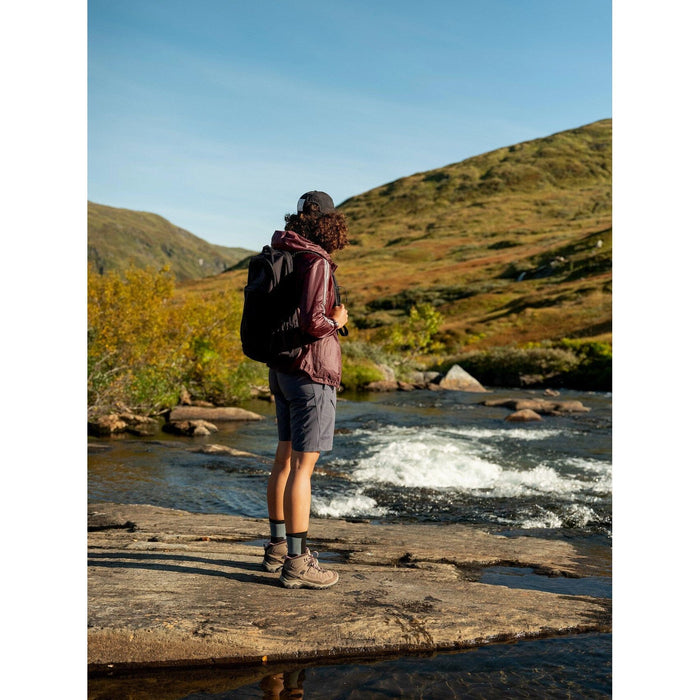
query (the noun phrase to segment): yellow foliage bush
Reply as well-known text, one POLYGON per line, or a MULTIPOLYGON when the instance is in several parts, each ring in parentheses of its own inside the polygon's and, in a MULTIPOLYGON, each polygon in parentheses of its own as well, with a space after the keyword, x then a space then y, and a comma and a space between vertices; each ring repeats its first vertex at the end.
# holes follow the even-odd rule
POLYGON ((193 396, 219 402, 235 402, 245 397, 252 378, 261 371, 246 361, 242 353, 239 334, 242 304, 240 291, 232 288, 204 295, 176 298, 173 278, 167 269, 151 270, 131 269, 122 274, 112 273, 102 276, 91 270, 88 274, 88 403, 90 411, 99 412, 126 406, 134 410, 153 413, 176 404, 182 389, 186 388, 193 396))

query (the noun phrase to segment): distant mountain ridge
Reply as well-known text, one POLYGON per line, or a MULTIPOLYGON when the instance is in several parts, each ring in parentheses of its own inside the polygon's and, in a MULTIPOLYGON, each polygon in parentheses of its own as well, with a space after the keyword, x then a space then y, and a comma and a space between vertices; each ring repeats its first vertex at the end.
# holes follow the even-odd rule
POLYGON ((168 266, 178 281, 202 278, 220 273, 252 253, 244 248, 233 248, 212 244, 171 223, 161 216, 153 213, 136 211, 88 202, 88 263, 101 274, 114 270, 123 270, 132 265, 139 268, 168 266))

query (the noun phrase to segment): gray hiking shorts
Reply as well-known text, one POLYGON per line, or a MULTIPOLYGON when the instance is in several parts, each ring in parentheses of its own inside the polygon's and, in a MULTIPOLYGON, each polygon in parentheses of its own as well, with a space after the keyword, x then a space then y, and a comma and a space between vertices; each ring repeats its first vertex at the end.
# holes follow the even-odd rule
POLYGON ((289 374, 270 369, 269 374, 270 389, 275 398, 278 433, 279 441, 291 441, 293 450, 301 452, 312 452, 331 451, 333 443, 336 409, 336 391, 335 387, 314 382, 304 373, 289 374))

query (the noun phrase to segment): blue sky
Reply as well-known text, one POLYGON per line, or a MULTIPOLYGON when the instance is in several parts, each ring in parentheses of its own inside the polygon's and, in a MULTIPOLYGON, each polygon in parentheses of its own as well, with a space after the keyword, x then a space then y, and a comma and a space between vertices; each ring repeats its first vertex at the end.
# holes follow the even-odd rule
POLYGON ((452 163, 483 152, 612 116, 611 0, 589 0, 586 4, 545 0, 436 1, 431 2, 343 0, 327 2, 204 0, 89 0, 88 9, 88 198, 102 204, 154 212, 212 243, 259 249, 305 190, 324 189, 337 203, 400 177, 452 163))

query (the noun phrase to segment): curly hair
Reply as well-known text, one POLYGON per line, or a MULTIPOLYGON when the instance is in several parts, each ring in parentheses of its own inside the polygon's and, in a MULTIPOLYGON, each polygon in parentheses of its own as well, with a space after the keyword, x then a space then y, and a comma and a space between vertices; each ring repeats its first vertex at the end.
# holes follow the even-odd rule
POLYGON ((285 230, 291 230, 319 245, 329 254, 348 246, 347 223, 344 214, 338 211, 321 215, 317 211, 305 209, 302 213, 285 215, 285 230))

